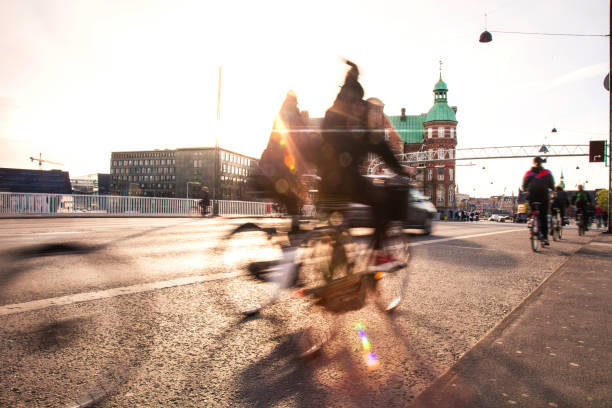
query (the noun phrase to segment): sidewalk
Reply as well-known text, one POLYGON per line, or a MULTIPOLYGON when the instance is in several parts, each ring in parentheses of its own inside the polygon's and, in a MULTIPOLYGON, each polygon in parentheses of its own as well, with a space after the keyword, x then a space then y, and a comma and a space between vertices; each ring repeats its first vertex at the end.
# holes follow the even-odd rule
POLYGON ((452 367, 419 396, 410 406, 422 408, 465 407, 612 407, 612 235, 599 233, 556 271, 516 309, 452 367))

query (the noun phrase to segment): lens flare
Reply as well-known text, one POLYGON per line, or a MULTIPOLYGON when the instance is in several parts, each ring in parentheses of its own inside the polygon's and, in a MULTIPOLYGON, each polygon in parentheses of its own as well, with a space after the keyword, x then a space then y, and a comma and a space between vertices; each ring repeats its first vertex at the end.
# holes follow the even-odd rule
POLYGON ((369 370, 373 370, 377 369, 380 364, 379 360, 376 354, 371 351, 371 344, 367 337, 365 331, 365 327, 362 322, 356 322, 354 326, 358 331, 360 340, 362 347, 364 359, 366 365, 369 370))

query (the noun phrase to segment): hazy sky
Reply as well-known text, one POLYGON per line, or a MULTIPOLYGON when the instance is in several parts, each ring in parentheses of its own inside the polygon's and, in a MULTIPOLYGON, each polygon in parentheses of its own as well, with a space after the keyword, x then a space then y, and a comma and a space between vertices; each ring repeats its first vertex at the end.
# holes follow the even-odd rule
MULTIPOLYGON (((367 97, 375 96, 384 101, 387 115, 398 115, 403 106, 409 115, 427 112, 433 104, 433 86, 438 79, 440 58, 444 61, 442 75, 449 88, 449 104, 458 106, 458 148, 488 146, 550 144, 587 144, 589 140, 607 140, 609 127, 609 95, 601 85, 609 66, 608 37, 557 37, 493 34, 493 43, 481 44, 477 40, 484 27, 484 12, 488 13, 488 30, 564 33, 609 33, 609 1, 600 0, 539 0, 315 1, 237 1, 231 2, 127 0, 82 1, 0 0, 0 167, 38 168, 28 158, 41 152, 46 159, 58 162, 73 176, 109 171, 110 151, 212 146, 217 133, 222 147, 258 157, 265 146, 274 117, 287 90, 294 89, 302 109, 319 116, 331 105, 347 69, 340 58, 346 57, 359 64, 367 97), (215 123, 218 67, 223 66, 221 123, 215 123)), ((461 193, 484 195, 515 191, 530 163, 529 159, 482 160, 472 167, 457 167, 457 182, 461 193)), ((587 158, 550 159, 548 165, 557 179, 562 169, 568 189, 588 180, 587 188, 607 188, 608 173, 603 164, 589 164, 587 158)))

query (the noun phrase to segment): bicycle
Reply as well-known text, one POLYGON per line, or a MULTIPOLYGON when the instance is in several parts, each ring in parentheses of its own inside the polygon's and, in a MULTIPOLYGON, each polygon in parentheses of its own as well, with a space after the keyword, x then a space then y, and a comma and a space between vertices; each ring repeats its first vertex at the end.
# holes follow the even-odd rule
POLYGON ((532 206, 530 216, 528 223, 528 227, 530 236, 531 247, 534 252, 537 252, 543 240, 542 232, 539 215, 540 215, 540 202, 533 202, 529 204, 532 206))
POLYGON ((553 208, 552 213, 550 225, 551 233, 552 237, 554 241, 558 241, 562 240, 563 221, 560 215, 560 212, 557 208, 553 208))
POLYGON ((328 202, 319 204, 318 209, 323 216, 318 220, 300 219, 300 227, 298 231, 286 235, 273 226, 258 225, 250 221, 233 229, 225 239, 225 254, 223 260, 226 267, 245 270, 246 274, 228 282, 226 289, 233 308, 246 319, 254 316, 281 299, 281 295, 291 289, 293 295, 288 299, 296 302, 300 311, 297 322, 301 327, 302 334, 298 343, 301 358, 316 354, 335 334, 335 317, 343 313, 361 309, 372 296, 377 307, 387 313, 393 312, 401 303, 408 282, 409 246, 401 225, 397 222, 391 223, 388 228, 385 248, 395 260, 386 270, 373 266, 375 254, 372 236, 350 232, 350 206, 341 202, 328 202))
POLYGON ((584 236, 587 230, 587 226, 586 225, 584 211, 580 210, 579 209, 576 215, 576 223, 578 228, 578 232, 579 236, 584 236))

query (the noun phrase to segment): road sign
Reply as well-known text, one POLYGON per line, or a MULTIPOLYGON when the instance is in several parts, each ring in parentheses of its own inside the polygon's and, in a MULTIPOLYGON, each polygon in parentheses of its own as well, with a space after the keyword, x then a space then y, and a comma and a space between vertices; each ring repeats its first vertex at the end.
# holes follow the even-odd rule
POLYGON ((605 141, 590 141, 589 146, 589 162, 604 162, 605 150, 605 141))

